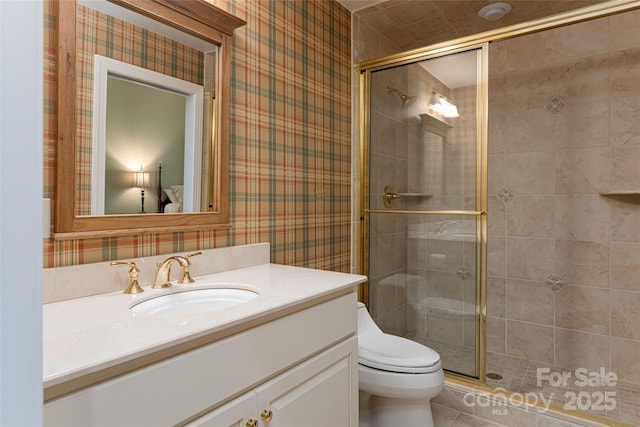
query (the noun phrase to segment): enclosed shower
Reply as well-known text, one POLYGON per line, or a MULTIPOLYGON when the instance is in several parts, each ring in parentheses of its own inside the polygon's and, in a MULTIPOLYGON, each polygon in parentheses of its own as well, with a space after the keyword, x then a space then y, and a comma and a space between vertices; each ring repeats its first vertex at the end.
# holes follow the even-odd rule
POLYGON ((399 55, 360 65, 362 157, 362 261, 370 280, 365 295, 372 315, 385 332, 411 338, 438 351, 451 378, 464 377, 512 393, 534 393, 549 399, 557 410, 640 426, 640 126, 640 11, 633 10, 572 23, 469 43, 399 55))

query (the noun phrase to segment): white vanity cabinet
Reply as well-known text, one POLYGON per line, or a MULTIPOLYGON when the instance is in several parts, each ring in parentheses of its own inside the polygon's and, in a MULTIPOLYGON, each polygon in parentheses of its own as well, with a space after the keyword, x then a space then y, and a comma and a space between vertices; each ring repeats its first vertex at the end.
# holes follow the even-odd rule
POLYGON ((189 427, 253 427, 257 426, 274 427, 299 426, 357 426, 356 411, 352 410, 354 403, 354 382, 357 382, 357 371, 352 367, 357 348, 357 339, 353 337, 308 360, 239 397, 188 424, 189 427))
POLYGON ((202 346, 45 403, 44 412, 44 425, 60 425, 159 426, 168 425, 264 427, 307 426, 357 426, 358 394, 357 372, 356 301, 355 291, 315 304, 308 301, 296 312, 296 307, 282 308, 291 314, 280 317, 275 313, 268 314, 264 322, 253 320, 256 326, 202 346), (264 409, 266 418, 271 414, 269 423, 259 416, 264 409), (246 424, 253 419, 257 424, 246 424))

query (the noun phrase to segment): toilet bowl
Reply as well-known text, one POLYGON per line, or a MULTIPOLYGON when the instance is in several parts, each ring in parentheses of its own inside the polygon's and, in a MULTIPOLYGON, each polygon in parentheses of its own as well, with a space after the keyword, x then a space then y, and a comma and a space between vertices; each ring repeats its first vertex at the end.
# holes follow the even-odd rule
POLYGON ((438 353, 423 345, 404 338, 383 333, 372 319, 363 303, 358 303, 358 327, 360 414, 360 427, 434 427, 430 400, 440 392, 444 383, 444 374, 438 353))

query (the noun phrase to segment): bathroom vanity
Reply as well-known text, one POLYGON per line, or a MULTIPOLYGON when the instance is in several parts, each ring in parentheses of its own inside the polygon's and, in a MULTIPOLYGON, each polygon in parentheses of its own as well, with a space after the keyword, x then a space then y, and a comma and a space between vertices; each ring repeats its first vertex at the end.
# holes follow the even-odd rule
POLYGON ((156 291, 146 287, 143 294, 129 295, 117 292, 52 303, 44 305, 44 425, 127 425, 260 426, 324 425, 358 426, 356 286, 366 279, 362 276, 271 264, 263 264, 195 277, 196 282, 188 285, 175 284, 167 290, 156 291), (196 289, 221 287, 243 289, 258 293, 257 297, 233 306, 210 311, 135 313, 129 308, 142 301, 164 294, 196 289))

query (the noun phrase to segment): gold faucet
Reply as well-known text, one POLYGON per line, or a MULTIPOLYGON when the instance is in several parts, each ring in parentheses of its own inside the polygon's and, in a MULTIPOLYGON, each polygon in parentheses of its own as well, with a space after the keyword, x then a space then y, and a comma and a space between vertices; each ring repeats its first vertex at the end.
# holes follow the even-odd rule
POLYGON ((190 274, 190 269, 191 263, 189 259, 190 258, 201 254, 201 251, 183 256, 179 255, 169 257, 162 262, 157 264, 158 269, 152 289, 158 289, 170 287, 172 286, 170 282, 171 268, 173 261, 177 261, 183 269, 183 273, 182 278, 177 282, 182 284, 187 283, 193 283, 194 281, 190 274))
POLYGON ((135 262, 130 261, 128 262, 112 262, 110 266, 126 266, 130 267, 128 272, 130 277, 129 284, 124 293, 127 294, 132 294, 141 293, 145 291, 139 286, 138 278, 140 270, 136 266, 135 262))

